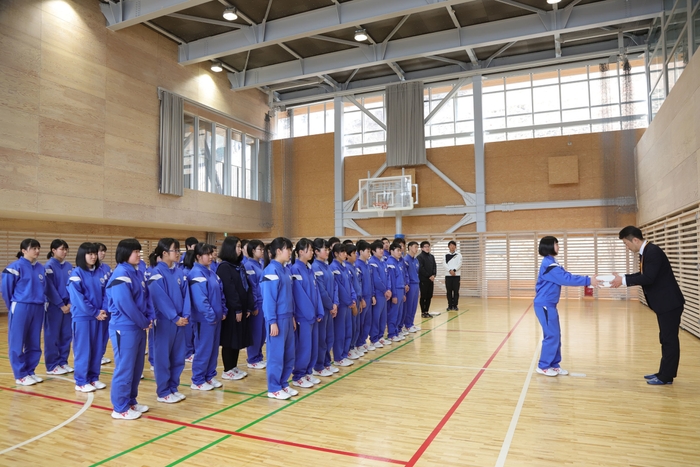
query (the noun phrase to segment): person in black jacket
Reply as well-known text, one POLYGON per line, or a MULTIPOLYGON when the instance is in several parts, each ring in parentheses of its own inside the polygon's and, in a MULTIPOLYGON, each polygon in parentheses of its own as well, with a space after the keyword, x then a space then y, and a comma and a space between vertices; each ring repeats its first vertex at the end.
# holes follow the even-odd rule
POLYGON ((220 341, 222 358, 224 365, 223 380, 238 380, 248 376, 246 372, 238 369, 238 359, 240 350, 252 345, 252 337, 248 323, 248 319, 255 306, 252 288, 248 284, 245 267, 242 261, 241 241, 236 237, 227 237, 222 244, 219 256, 221 260, 216 272, 222 282, 224 295, 230 318, 222 322, 220 341))
POLYGON ((422 251, 417 257, 419 264, 419 279, 421 316, 424 318, 432 318, 429 312, 431 302, 434 290, 434 282, 437 271, 436 262, 434 256, 430 253, 431 249, 430 242, 424 241, 419 245, 422 251))
POLYGON ((619 237, 625 244, 628 250, 634 253, 639 253, 640 259, 640 272, 621 276, 617 274, 611 286, 614 287, 638 285, 642 287, 648 305, 656 314, 660 332, 659 336, 662 349, 662 356, 658 373, 645 375, 648 384, 655 385, 671 384, 676 376, 680 358, 679 327, 685 301, 682 293, 673 273, 669 260, 661 248, 643 239, 641 230, 633 226, 628 226, 620 231, 619 237))

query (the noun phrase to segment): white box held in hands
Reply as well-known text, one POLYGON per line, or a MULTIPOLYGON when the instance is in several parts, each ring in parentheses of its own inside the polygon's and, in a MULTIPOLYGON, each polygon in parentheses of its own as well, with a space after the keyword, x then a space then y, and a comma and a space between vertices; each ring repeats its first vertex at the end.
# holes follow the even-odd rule
POLYGON ((615 279, 615 275, 613 274, 603 274, 605 275, 600 275, 596 276, 596 278, 599 282, 599 287, 604 287, 608 288, 611 287, 611 282, 615 279))

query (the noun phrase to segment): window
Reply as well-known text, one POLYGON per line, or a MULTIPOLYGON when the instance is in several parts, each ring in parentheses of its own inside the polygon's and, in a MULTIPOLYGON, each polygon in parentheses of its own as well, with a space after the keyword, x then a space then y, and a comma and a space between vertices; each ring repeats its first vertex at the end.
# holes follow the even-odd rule
POLYGON ((343 130, 344 134, 343 143, 344 150, 343 155, 348 156, 366 154, 381 153, 386 151, 386 132, 378 122, 386 123, 385 115, 384 98, 383 93, 375 93, 362 96, 355 96, 356 100, 374 117, 369 116, 353 103, 348 101, 344 102, 343 113, 343 130))
POLYGON ((184 143, 183 147, 184 167, 184 188, 194 189, 195 179, 195 170, 194 163, 195 157, 194 153, 195 131, 195 120, 193 116, 185 114, 184 119, 184 143))
POLYGON ((276 131, 274 139, 286 139, 284 138, 330 133, 334 132, 334 102, 328 101, 305 106, 291 108, 284 112, 278 111, 276 115, 276 131))

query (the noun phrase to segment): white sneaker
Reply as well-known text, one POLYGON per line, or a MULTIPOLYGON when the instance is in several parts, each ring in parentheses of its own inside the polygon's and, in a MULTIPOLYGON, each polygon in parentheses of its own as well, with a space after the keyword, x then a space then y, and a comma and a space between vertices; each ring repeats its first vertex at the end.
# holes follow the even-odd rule
POLYGON ((253 364, 249 363, 248 362, 247 367, 253 369, 265 369, 266 367, 266 362, 264 361, 260 361, 262 362, 251 363, 253 364))
POLYGON ((284 388, 282 390, 291 396, 295 396, 299 394, 300 393, 296 390, 288 386, 284 388))
POLYGON ((157 397, 157 401, 169 404, 180 402, 183 399, 181 399, 173 394, 169 394, 164 397, 157 397))
POLYGON ((93 392, 97 389, 91 384, 89 383, 82 386, 78 386, 78 385, 75 386, 75 390, 78 391, 85 393, 93 392))
POLYGON ((102 390, 100 389, 104 389, 108 386, 106 384, 101 382, 98 380, 95 381, 91 383, 90 384, 96 388, 94 389, 102 390))
POLYGON ((127 412, 119 413, 115 411, 112 412, 111 417, 115 419, 126 420, 132 420, 137 419, 141 417, 141 413, 130 409, 127 412))
POLYGON ((187 397, 183 394, 177 391, 171 394, 176 397, 177 397, 181 400, 185 400, 186 398, 187 397))
POLYGON ((65 371, 69 373, 74 372, 74 368, 73 368, 66 364, 62 365, 61 366, 65 371))
POLYGON ((379 341, 376 342, 371 345, 376 349, 378 348, 382 348, 385 346, 379 341))
POLYGON ((281 391, 272 392, 268 392, 268 397, 280 400, 286 400, 291 398, 291 395, 283 390, 279 390, 281 391))
POLYGON ((224 385, 223 384, 214 378, 211 379, 206 382, 215 388, 220 388, 224 385))
POLYGON ((311 375, 307 375, 306 377, 305 375, 305 379, 315 385, 321 383, 321 380, 311 375))
POLYGON ((148 412, 149 408, 148 406, 140 404, 136 403, 138 404, 133 405, 130 407, 132 411, 133 410, 142 413, 148 412))
POLYGON ((409 334, 410 333, 415 333, 419 330, 414 326, 413 326, 408 329, 409 334))
POLYGON ((228 370, 230 371, 226 371, 222 372, 221 376, 223 380, 233 380, 234 378, 234 374, 232 370, 228 370))
POLYGON ((404 340, 406 339, 406 335, 402 334, 401 334, 398 336, 402 342, 404 340))
POLYGON ((372 344, 365 344, 367 352, 368 351, 375 351, 376 349, 376 347, 372 344))
POLYGON ((111 363, 111 359, 104 357, 101 360, 101 365, 105 365, 106 364, 111 363))
POLYGON ((395 336, 390 340, 393 342, 400 342, 402 340, 399 336, 395 336))
POLYGON ((43 378, 40 377, 34 374, 32 375, 28 375, 37 383, 42 383, 44 381, 43 378))
POLYGON ((355 349, 351 349, 348 353, 347 359, 354 360, 356 360, 360 358, 360 356, 353 350, 355 349))
POLYGON ((553 377, 557 376, 559 373, 552 368, 542 369, 538 367, 536 370, 538 374, 539 373, 548 376, 553 377))
POLYGON ((208 391, 209 391, 215 388, 213 386, 207 382, 204 383, 199 385, 193 383, 190 387, 195 390, 208 391))
POLYGON ((316 376, 328 377, 333 375, 333 373, 329 370, 325 368, 319 372, 315 370, 313 371, 313 375, 316 376))
POLYGON ((421 329, 423 328, 419 325, 415 325, 413 326, 416 330, 417 331, 423 330, 421 329))
POLYGON ((365 346, 355 347, 355 352, 360 356, 364 356, 367 351, 364 347, 365 346))
POLYGON ((154 372, 155 368, 154 370, 154 366, 150 366, 150 371, 154 372))
POLYGON ((45 372, 49 375, 61 375, 66 374, 69 372, 59 365, 58 365, 52 369, 45 372))
POLYGON ((336 366, 332 365, 329 366, 324 368, 332 373, 338 373, 339 371, 339 370, 336 366))
POLYGON ((553 370, 559 374, 557 375, 561 375, 564 376, 569 374, 570 373, 566 370, 561 368, 550 368, 553 370))
POLYGON ((140 379, 144 379, 144 375, 142 374, 140 378, 140 379))
POLYGON ((240 370, 236 367, 233 370, 233 372, 238 376, 233 379, 241 379, 247 376, 248 374, 247 372, 240 370))
POLYGON ((354 363, 353 361, 347 358, 346 358, 337 363, 336 361, 336 365, 343 367, 348 367, 353 365, 354 363))
POLYGON ((305 388, 309 388, 313 387, 313 383, 312 383, 304 378, 300 378, 302 379, 292 381, 292 384, 297 387, 305 388))
POLYGON ((30 386, 36 384, 36 381, 29 375, 22 378, 18 379, 15 380, 15 381, 17 385, 26 386, 30 386))
MULTIPOLYGON (((391 345, 392 344, 391 340, 383 338, 380 338, 379 342, 385 346, 391 345)), ((375 345, 376 347, 376 344, 375 345)))
POLYGON ((194 354, 192 355, 191 355, 185 359, 185 363, 191 363, 193 362, 193 358, 194 354))

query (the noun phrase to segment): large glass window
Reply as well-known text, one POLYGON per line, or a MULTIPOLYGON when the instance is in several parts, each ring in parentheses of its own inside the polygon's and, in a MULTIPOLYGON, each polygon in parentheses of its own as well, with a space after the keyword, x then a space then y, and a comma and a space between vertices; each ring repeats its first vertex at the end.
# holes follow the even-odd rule
POLYGON ((212 136, 212 123, 203 119, 199 119, 198 144, 197 162, 198 170, 198 178, 196 190, 203 191, 212 192, 211 175, 211 158, 212 136))
POLYGON ((194 162, 195 158, 195 120, 193 116, 189 115, 184 115, 184 142, 183 146, 184 168, 184 188, 193 189, 195 180, 195 166, 194 162))
POLYGON ((331 101, 302 106, 291 108, 284 112, 281 111, 276 113, 276 132, 273 139, 286 139, 284 138, 330 133, 334 132, 334 103, 331 101))

